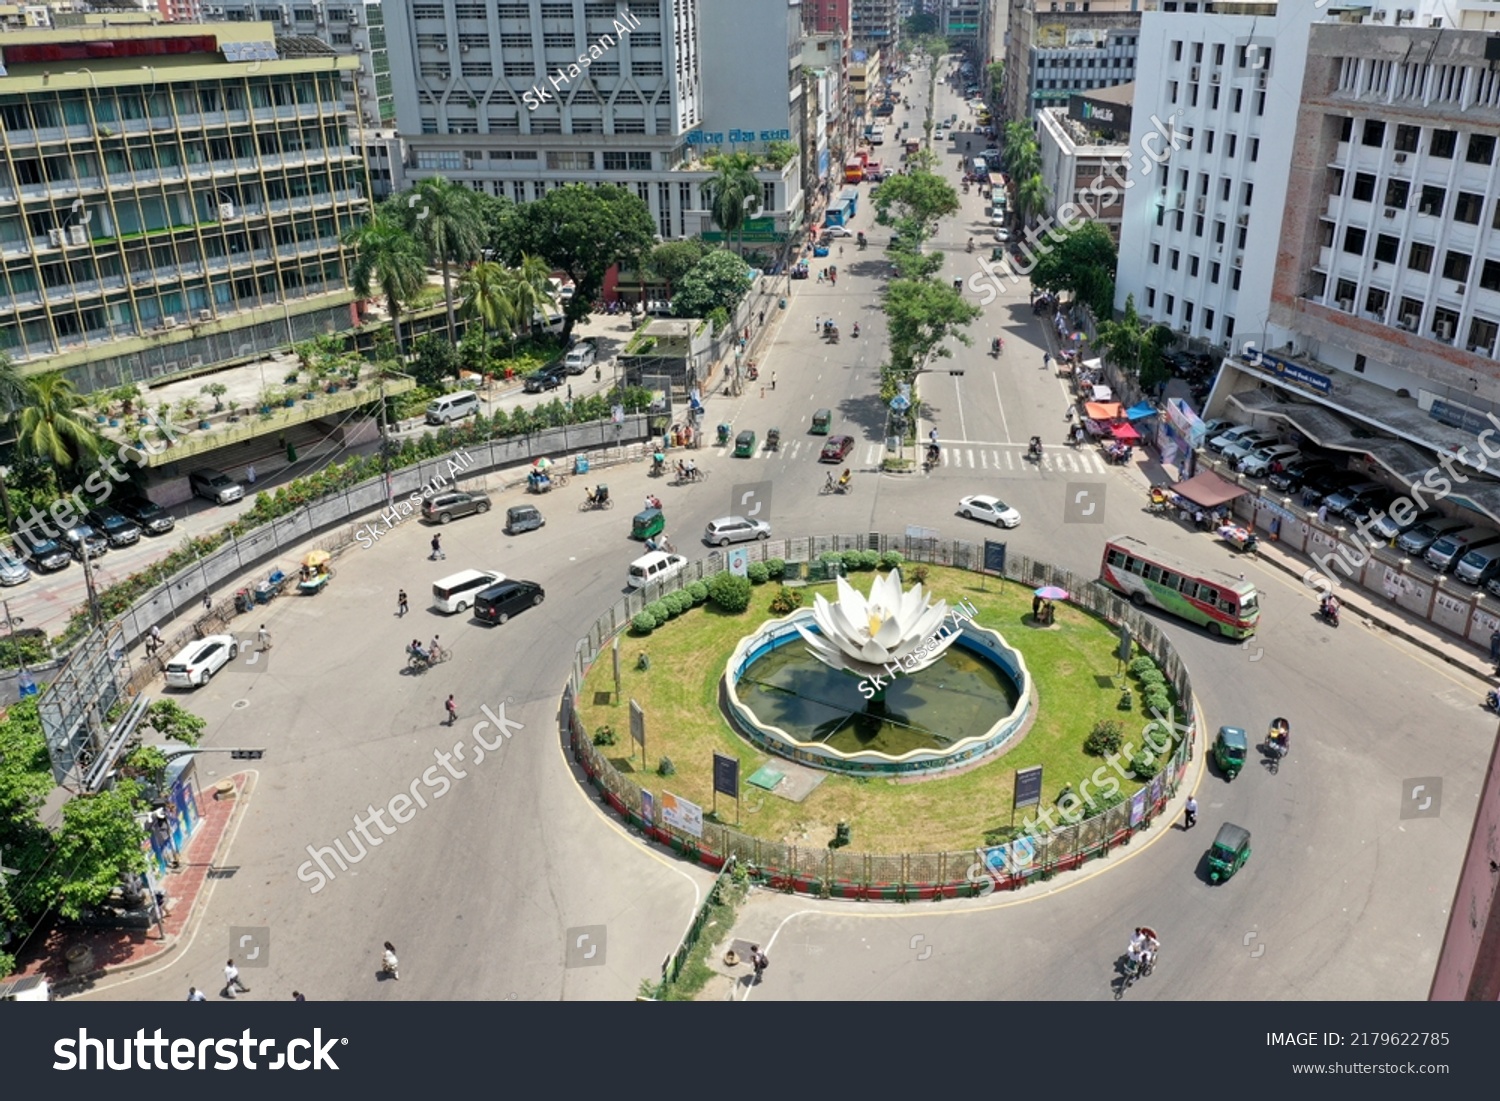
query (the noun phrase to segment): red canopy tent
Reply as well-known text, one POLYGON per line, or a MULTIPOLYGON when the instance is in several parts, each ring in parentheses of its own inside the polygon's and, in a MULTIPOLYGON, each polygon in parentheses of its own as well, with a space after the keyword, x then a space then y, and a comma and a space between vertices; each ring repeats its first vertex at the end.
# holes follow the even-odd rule
POLYGON ((1131 425, 1127 422, 1120 422, 1110 425, 1110 432, 1114 439, 1123 442, 1134 442, 1141 438, 1140 433, 1131 425))

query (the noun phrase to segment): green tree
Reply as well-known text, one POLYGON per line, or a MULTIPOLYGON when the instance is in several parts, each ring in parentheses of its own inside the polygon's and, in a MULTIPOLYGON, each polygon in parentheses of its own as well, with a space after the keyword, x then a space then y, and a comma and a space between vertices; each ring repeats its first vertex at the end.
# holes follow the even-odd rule
POLYGON ((1133 295, 1129 295, 1120 320, 1106 320, 1098 322, 1096 328, 1096 342, 1115 365, 1138 379, 1142 387, 1149 392, 1172 377, 1164 362, 1163 353, 1173 344, 1174 336, 1165 325, 1145 323, 1137 313, 1133 295))
POLYGON ((1106 228, 1095 222, 1086 222, 1071 231, 1060 225, 1050 228, 1041 242, 1023 248, 1037 253, 1030 275, 1032 286, 1040 290, 1068 294, 1087 305, 1096 318, 1108 318, 1112 315, 1117 249, 1106 228))
POLYGON ((14 970, 14 959, 3 950, 6 945, 18 943, 33 923, 50 905, 52 881, 38 873, 46 866, 52 850, 52 838, 38 817, 44 802, 54 787, 44 733, 37 712, 37 697, 29 697, 11 705, 4 720, 0 722, 0 861, 18 874, 0 876, 0 979, 14 970))
POLYGON ((920 241, 931 236, 939 219, 957 212, 960 207, 959 196, 951 184, 929 171, 914 170, 893 177, 884 182, 871 201, 877 213, 877 221, 883 225, 895 224, 904 239, 909 232, 920 241))
POLYGON ((346 232, 343 241, 356 252, 350 281, 357 295, 367 299, 377 294, 384 299, 390 316, 398 354, 405 355, 399 319, 404 306, 415 298, 425 284, 426 272, 421 248, 390 211, 383 207, 368 221, 346 232))
POLYGON ((456 345, 457 332, 450 265, 478 259, 484 246, 485 225, 472 188, 439 176, 421 180, 410 190, 389 200, 409 231, 424 249, 428 262, 441 268, 449 337, 456 345))
MULTIPOLYGON (((552 267, 540 256, 523 253, 518 265, 510 270, 505 292, 509 305, 509 326, 513 341, 516 336, 530 331, 534 318, 539 314, 546 316, 556 309, 557 301, 552 282, 552 267)), ((578 293, 575 285, 575 298, 578 293)))
POLYGON ((138 782, 122 778, 109 790, 75 798, 62 806, 63 823, 56 836, 56 850, 51 864, 55 870, 59 913, 70 920, 80 920, 85 909, 103 902, 116 888, 146 870, 145 831, 136 818, 148 809, 138 782))
POLYGON ((456 376, 460 367, 459 353, 454 345, 438 334, 427 334, 417 339, 414 345, 414 355, 409 369, 413 377, 420 386, 430 389, 442 389, 447 378, 456 376))
POLYGON ((495 261, 482 261, 466 269, 460 276, 458 283, 460 310, 466 318, 479 320, 482 331, 508 331, 510 323, 508 285, 510 277, 505 266, 495 261))
POLYGON ((710 251, 699 237, 665 242, 655 246, 648 255, 645 263, 646 271, 655 278, 660 279, 666 284, 668 300, 672 297, 674 284, 697 264, 710 251))
POLYGON ((83 464, 96 462, 103 448, 92 424, 78 413, 86 403, 71 381, 59 372, 50 372, 31 380, 29 402, 15 419, 18 453, 52 463, 61 472, 72 472, 83 464))
MULTIPOLYGON (((18 411, 28 404, 31 393, 31 386, 20 370, 4 352, 0 350, 0 425, 11 426, 18 411)), ((8 527, 14 525, 15 515, 10 499, 8 486, 4 475, 0 475, 0 504, 3 508, 8 527)))
POLYGON ((1023 225, 1030 225, 1035 217, 1044 211, 1051 193, 1040 173, 1035 173, 1021 179, 1016 189, 1016 202, 1023 225))
POLYGON ((161 737, 193 747, 197 746, 203 732, 206 728, 206 720, 184 708, 173 699, 158 699, 147 708, 140 725, 161 737))
POLYGON ((982 311, 951 288, 931 281, 901 278, 889 283, 884 310, 888 322, 891 382, 905 381, 932 356, 948 357, 952 354, 945 344, 951 337, 966 345, 972 343, 962 329, 981 316, 982 311))
POLYGON ((506 239, 515 252, 504 255, 508 263, 520 262, 523 252, 545 258, 550 265, 567 273, 574 283, 576 293, 565 303, 565 338, 579 319, 588 315, 593 301, 599 296, 605 275, 612 266, 627 261, 639 262, 656 243, 656 225, 647 205, 633 192, 613 184, 597 187, 574 184, 549 190, 543 198, 516 208, 506 239))
POLYGON ((704 318, 716 310, 722 310, 730 316, 749 290, 748 267, 738 255, 722 250, 713 250, 681 278, 672 302, 674 317, 704 318))
POLYGON ((711 218, 724 234, 726 249, 730 235, 741 232, 740 246, 743 247, 743 227, 747 219, 761 211, 761 185, 753 174, 759 160, 753 153, 714 154, 705 158, 705 163, 715 174, 700 185, 700 192, 708 199, 711 218))

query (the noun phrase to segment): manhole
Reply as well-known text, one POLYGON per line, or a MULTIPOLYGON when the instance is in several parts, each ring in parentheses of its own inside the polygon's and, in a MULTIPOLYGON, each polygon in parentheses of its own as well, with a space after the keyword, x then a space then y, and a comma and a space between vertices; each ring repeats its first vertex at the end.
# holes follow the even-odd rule
POLYGON ((242 709, 249 706, 250 702, 248 699, 238 699, 232 705, 232 709, 242 709))

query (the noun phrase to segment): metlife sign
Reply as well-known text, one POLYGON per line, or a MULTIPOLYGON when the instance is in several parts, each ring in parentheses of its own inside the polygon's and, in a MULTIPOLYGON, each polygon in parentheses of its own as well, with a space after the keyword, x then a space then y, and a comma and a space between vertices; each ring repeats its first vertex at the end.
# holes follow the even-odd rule
POLYGON ((1068 100, 1068 117, 1096 128, 1116 131, 1127 134, 1131 131, 1132 114, 1130 105, 1073 93, 1068 100))

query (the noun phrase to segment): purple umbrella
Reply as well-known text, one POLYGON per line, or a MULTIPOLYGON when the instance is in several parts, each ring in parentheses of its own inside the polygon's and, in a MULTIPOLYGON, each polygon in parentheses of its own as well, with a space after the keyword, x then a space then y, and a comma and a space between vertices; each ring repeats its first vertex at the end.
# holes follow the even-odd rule
POLYGON ((1047 600, 1065 600, 1069 598, 1069 592, 1061 588, 1053 586, 1046 586, 1035 590, 1034 595, 1047 600))

